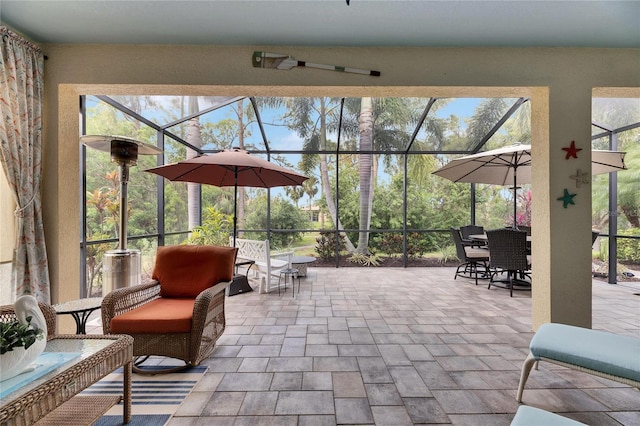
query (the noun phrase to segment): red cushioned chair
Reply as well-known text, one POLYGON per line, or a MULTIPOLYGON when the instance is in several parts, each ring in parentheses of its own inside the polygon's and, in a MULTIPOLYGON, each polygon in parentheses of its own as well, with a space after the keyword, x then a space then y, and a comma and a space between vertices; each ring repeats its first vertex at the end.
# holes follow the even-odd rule
POLYGON ((134 337, 134 357, 145 357, 133 368, 137 373, 156 374, 162 372, 171 372, 197 365, 211 354, 218 338, 223 332, 226 324, 224 306, 225 289, 232 281, 237 248, 210 246, 180 245, 158 247, 152 281, 140 285, 115 290, 104 297, 102 304, 102 319, 104 334, 128 334, 134 337), (172 369, 153 370, 139 369, 138 364, 150 356, 164 356, 183 360, 185 364, 172 369))

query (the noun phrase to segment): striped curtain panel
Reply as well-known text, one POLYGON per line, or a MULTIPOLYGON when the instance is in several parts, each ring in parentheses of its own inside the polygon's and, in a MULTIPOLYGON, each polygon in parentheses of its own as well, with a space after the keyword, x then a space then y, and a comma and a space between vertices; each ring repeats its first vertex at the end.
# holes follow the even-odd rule
MULTIPOLYGON (((0 49, 0 110, 3 118, 0 122, 0 161, 16 205, 15 214, 17 226, 16 231, 17 235, 12 262, 11 293, 13 300, 22 295, 29 294, 46 303, 50 303, 50 283, 43 225, 40 189, 42 166, 42 110, 44 90, 44 56, 41 49, 5 27, 0 27, 1 44, 0 49)), ((3 282, 1 290, 5 293, 7 284, 3 282)))

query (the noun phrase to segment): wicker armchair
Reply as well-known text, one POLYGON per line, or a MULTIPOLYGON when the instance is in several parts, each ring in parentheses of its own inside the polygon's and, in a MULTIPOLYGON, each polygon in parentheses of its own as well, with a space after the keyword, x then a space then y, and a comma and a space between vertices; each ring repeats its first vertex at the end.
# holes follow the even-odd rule
POLYGON ((475 278, 475 283, 477 286, 479 272, 483 273, 483 277, 488 276, 488 271, 489 251, 485 249, 468 246, 464 245, 460 232, 458 229, 451 227, 450 231, 456 247, 456 254, 461 263, 456 270, 454 277, 455 280, 458 276, 462 276, 466 278, 475 278))
POLYGON ((105 296, 102 303, 102 319, 104 334, 128 334, 134 337, 133 357, 145 357, 134 365, 134 371, 144 374, 156 374, 160 372, 171 372, 197 365, 211 354, 219 337, 225 329, 225 290, 231 284, 237 249, 230 247, 180 245, 159 247, 157 253, 151 282, 116 290, 105 296), (183 360, 185 365, 170 369, 145 371, 137 366, 149 356, 163 356, 183 360))
POLYGON ((522 278, 529 277, 528 271, 531 269, 531 257, 528 253, 527 240, 526 242, 527 235, 526 231, 522 231, 510 229, 495 229, 486 232, 490 256, 489 264, 492 271, 488 288, 490 289, 492 284, 499 283, 506 283, 506 288, 510 289, 510 296, 513 297, 513 290, 531 290, 531 282, 522 278), (507 274, 506 280, 495 280, 496 276, 503 273, 507 274))
MULTIPOLYGON (((55 310, 52 305, 47 304, 40 302, 38 302, 39 307, 43 314, 47 327, 47 340, 51 339, 56 333, 56 327, 57 323, 56 314, 55 310)), ((0 308, 0 322, 10 322, 16 318, 14 309, 13 305, 2 305, 0 308)))

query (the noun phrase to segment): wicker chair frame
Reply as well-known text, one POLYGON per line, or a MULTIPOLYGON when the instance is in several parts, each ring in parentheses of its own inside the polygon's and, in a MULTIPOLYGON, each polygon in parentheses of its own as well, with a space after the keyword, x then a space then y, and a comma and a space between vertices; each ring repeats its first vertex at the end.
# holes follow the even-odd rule
MULTIPOLYGON (((51 339, 56 333, 57 319, 55 310, 52 305, 47 304, 42 302, 38 302, 39 307, 43 314, 47 327, 47 340, 51 339)), ((13 305, 2 305, 0 308, 0 322, 9 322, 17 318, 16 317, 13 305)))
MULTIPOLYGON (((151 333, 145 334, 131 333, 134 339, 133 349, 134 357, 163 356, 183 360, 186 364, 172 369, 152 370, 141 369, 134 365, 133 370, 140 374, 155 374, 172 372, 197 365, 213 352, 217 340, 222 334, 226 326, 225 311, 225 290, 232 282, 219 283, 201 292, 196 298, 193 311, 191 332, 182 333, 151 333)), ((104 334, 111 334, 110 327, 111 319, 116 316, 132 310, 160 297, 160 283, 154 280, 144 284, 115 290, 104 297, 102 304, 102 319, 104 334)))
POLYGON ((640 382, 629 378, 618 376, 576 365, 545 357, 540 357, 537 359, 530 353, 529 353, 523 364, 522 370, 517 392, 516 400, 521 403, 525 385, 531 370, 535 365, 535 369, 538 371, 539 361, 546 361, 560 366, 587 373, 610 380, 634 387, 640 390, 640 382))
POLYGON ((511 229, 496 229, 486 231, 490 255, 489 265, 491 269, 491 275, 488 287, 490 290, 492 284, 501 287, 509 289, 511 298, 514 290, 531 290, 531 283, 517 277, 529 276, 528 272, 531 268, 530 258, 526 239, 527 235, 526 231, 515 230, 511 229), (507 280, 496 280, 496 275, 507 272, 507 280), (496 283, 506 283, 506 286, 496 285, 496 283))

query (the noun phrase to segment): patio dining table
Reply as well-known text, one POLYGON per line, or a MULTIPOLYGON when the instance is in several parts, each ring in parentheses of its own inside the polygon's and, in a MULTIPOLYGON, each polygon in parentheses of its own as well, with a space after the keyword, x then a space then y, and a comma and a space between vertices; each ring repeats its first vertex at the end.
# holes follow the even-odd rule
MULTIPOLYGON (((469 237, 470 239, 486 243, 488 240, 487 235, 485 234, 473 234, 469 235, 469 237)), ((527 235, 526 240, 529 244, 532 240, 530 235, 527 235)))
MULTIPOLYGON (((473 234, 469 235, 469 237, 472 241, 476 241, 483 244, 488 246, 488 239, 486 233, 482 233, 484 234, 473 234)), ((526 237, 527 247, 528 254, 531 254, 531 243, 532 239, 531 235, 527 235, 526 237)), ((490 253, 491 250, 490 247, 488 247, 490 253)))

